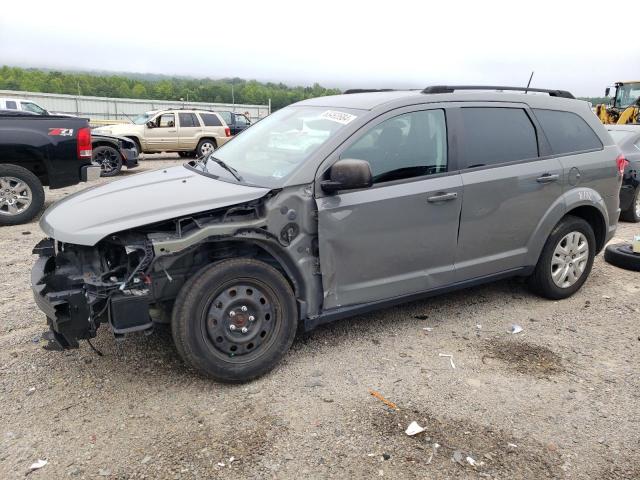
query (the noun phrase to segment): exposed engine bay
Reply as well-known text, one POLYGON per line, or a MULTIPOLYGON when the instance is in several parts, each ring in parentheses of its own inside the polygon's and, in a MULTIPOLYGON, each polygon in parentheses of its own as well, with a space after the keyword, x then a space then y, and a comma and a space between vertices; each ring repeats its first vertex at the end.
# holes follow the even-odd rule
POLYGON ((317 312, 322 298, 305 299, 309 282, 317 284, 316 292, 321 292, 321 279, 317 272, 318 255, 315 219, 309 189, 299 188, 287 193, 281 191, 250 202, 157 223, 110 235, 91 247, 61 242, 50 238, 40 241, 32 252, 40 256, 32 271, 32 286, 37 304, 46 315, 50 329, 48 349, 78 348, 78 340, 94 338, 100 324, 108 324, 117 340, 129 333, 152 329, 155 322, 170 322, 172 304, 185 282, 200 269, 222 259, 240 257, 259 258, 284 272, 298 295, 300 318, 309 314, 309 306, 317 312))

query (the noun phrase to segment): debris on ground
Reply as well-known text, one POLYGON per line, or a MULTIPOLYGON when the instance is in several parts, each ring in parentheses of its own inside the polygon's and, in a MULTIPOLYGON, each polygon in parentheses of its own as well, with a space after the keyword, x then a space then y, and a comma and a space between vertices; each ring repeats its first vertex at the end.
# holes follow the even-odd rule
POLYGON ((30 465, 29 470, 30 472, 33 471, 40 469, 46 465, 47 465, 48 461, 45 459, 38 459, 38 460, 30 465))
POLYGON ((379 393, 378 392, 371 389, 367 390, 373 397, 378 399, 388 407, 394 410, 399 410, 398 406, 394 403, 388 400, 379 393))
POLYGON ((440 358, 441 357, 445 357, 449 358, 451 366, 454 370, 456 368, 455 364, 453 360, 453 355, 451 354, 447 354, 439 353, 440 358))
POLYGON ((468 456, 467 455, 466 460, 470 465, 475 467, 476 465, 477 467, 478 463, 475 459, 470 456, 468 456))
POLYGON ((148 455, 146 456, 142 459, 141 463, 144 464, 148 463, 152 458, 152 457, 148 455))
POLYGON ((464 465, 463 461, 464 457, 463 453, 460 451, 456 450, 455 452, 454 450, 452 457, 452 461, 457 463, 461 465, 464 465))
POLYGON ((431 327, 423 327, 423 330, 429 332, 430 332, 434 329, 431 327))
POLYGON ((408 436, 413 436, 422 432, 426 429, 422 427, 415 421, 412 421, 407 428, 405 432, 408 436))
POLYGON ((523 331, 523 329, 520 325, 514 324, 511 325, 510 333, 515 334, 519 333, 523 331))

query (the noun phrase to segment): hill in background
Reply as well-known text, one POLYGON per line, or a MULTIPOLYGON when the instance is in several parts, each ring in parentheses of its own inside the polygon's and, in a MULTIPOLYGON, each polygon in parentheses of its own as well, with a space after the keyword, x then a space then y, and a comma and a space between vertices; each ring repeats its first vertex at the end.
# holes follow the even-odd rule
POLYGON ((179 100, 203 102, 252 104, 267 104, 270 98, 274 110, 307 98, 327 95, 340 94, 340 89, 327 89, 316 83, 312 86, 288 86, 282 83, 266 83, 238 78, 220 79, 177 77, 152 74, 112 74, 101 72, 66 72, 51 70, 32 69, 4 66, 0 68, 0 89, 11 90, 118 98, 131 98, 165 100, 179 100))

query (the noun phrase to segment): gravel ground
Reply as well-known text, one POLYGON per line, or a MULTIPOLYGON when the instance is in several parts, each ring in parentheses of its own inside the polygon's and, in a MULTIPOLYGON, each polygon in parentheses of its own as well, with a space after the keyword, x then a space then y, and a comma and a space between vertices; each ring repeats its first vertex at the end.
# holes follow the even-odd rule
MULTIPOLYGON (((640 478, 640 382, 637 370, 640 359, 640 275, 610 266, 598 255, 590 279, 579 293, 566 301, 552 302, 533 296, 520 281, 504 281, 337 322, 298 338, 284 362, 270 374, 247 385, 231 386, 214 383, 186 368, 178 358, 167 328, 158 328, 149 336, 134 336, 117 346, 107 328, 101 328, 94 344, 105 356, 97 356, 84 341, 79 349, 62 353, 43 351, 40 335, 45 329, 45 320, 32 301, 29 282, 33 246, 43 235, 36 223, 0 229, 4 251, 0 264, 0 279, 5 293, 0 300, 0 478, 71 478, 168 479, 249 478, 510 478, 625 479, 640 478), (403 432, 414 419, 426 430, 411 438, 403 432), (49 460, 45 467, 28 474, 29 466, 38 459, 49 460), (509 334, 512 322, 523 326, 523 333, 509 334)), ((178 163, 179 159, 146 158, 138 169, 123 172, 123 176, 178 163)), ((46 193, 48 204, 84 187, 78 186, 46 193)), ((640 227, 621 222, 617 239, 629 239, 640 227)))

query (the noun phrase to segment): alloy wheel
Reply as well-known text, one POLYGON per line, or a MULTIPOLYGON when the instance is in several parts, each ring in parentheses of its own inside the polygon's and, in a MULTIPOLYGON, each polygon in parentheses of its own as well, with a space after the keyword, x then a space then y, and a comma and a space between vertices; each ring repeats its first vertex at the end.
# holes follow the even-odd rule
POLYGON ((113 171, 118 168, 119 159, 117 155, 114 150, 108 149, 103 149, 97 152, 93 160, 100 166, 103 173, 109 173, 113 171))
POLYGON ((582 233, 577 231, 573 231, 564 236, 557 245, 554 251, 551 262, 551 275, 554 282, 559 288, 568 288, 575 284, 583 274, 588 263, 589 257, 589 245, 586 236, 582 233))
POLYGON ((23 181, 15 177, 4 176, 6 177, 0 177, 0 215, 16 216, 28 209, 32 202, 33 197, 32 192, 28 185, 23 181))

